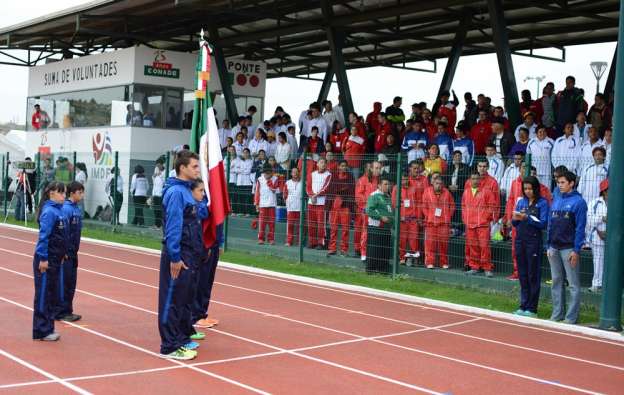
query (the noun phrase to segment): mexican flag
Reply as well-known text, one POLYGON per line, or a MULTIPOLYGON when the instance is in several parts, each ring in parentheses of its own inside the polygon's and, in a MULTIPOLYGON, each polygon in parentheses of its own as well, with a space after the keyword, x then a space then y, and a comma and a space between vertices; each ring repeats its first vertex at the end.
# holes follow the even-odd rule
POLYGON ((211 51, 207 43, 203 38, 202 31, 197 67, 195 99, 190 142, 191 150, 198 153, 200 158, 201 176, 204 182, 208 201, 209 215, 208 219, 203 222, 203 236, 204 244, 207 248, 211 247, 217 239, 217 226, 222 225, 230 211, 230 205, 226 179, 220 145, 217 123, 207 87, 210 76, 210 55, 211 51))

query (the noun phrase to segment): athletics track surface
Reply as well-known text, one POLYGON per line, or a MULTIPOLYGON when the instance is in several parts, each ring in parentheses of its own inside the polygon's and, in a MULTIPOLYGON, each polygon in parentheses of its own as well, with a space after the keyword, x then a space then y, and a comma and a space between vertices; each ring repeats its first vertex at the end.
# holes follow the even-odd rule
POLYGON ((0 226, 0 373, 0 390, 4 393, 44 394, 89 393, 143 394, 200 393, 222 394, 239 393, 355 393, 359 394, 402 393, 480 394, 622 393, 624 386, 624 341, 605 339, 445 308, 371 295, 226 267, 218 268, 210 314, 222 322, 216 329, 208 330, 196 360, 185 362, 158 359, 159 339, 156 322, 159 257, 155 253, 82 241, 75 309, 84 318, 75 324, 56 323, 62 340, 56 344, 31 341, 33 291, 32 258, 36 233, 0 226))

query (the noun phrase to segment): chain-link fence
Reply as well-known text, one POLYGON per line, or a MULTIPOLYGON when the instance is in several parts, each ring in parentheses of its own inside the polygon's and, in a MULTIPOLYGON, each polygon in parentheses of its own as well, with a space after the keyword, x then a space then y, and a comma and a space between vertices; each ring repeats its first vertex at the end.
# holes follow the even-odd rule
MULTIPOLYGON (((248 150, 223 152, 232 212, 225 225, 227 248, 298 261, 346 266, 361 271, 407 277, 513 294, 519 289, 517 256, 525 262, 527 253, 540 257, 538 283, 550 280, 551 270, 546 252, 547 244, 564 250, 572 240, 573 248, 580 247, 580 286, 585 294, 584 301, 598 306, 604 253, 607 191, 603 182, 608 174, 608 149, 597 146, 587 154, 580 151, 560 157, 551 157, 552 150, 530 147, 527 154, 517 153, 504 160, 495 155, 468 157, 460 149, 441 158, 436 151, 421 154, 388 152, 360 156, 341 151, 267 156, 262 150, 253 154, 248 150), (533 186, 522 181, 526 175, 536 176, 540 196, 553 208, 553 198, 587 207, 585 212, 558 206, 555 211, 564 218, 574 216, 575 224, 584 223, 583 229, 571 228, 564 231, 575 235, 564 240, 548 240, 548 227, 532 236, 543 235, 536 247, 526 247, 526 236, 518 226, 536 213, 518 204, 533 186), (568 181, 570 169, 576 178, 570 182, 572 189, 562 194, 556 182, 568 181)), ((158 238, 162 237, 162 190, 167 177, 176 175, 173 168, 175 153, 112 152, 102 154, 69 152, 35 156, 33 169, 17 169, 7 156, 2 154, 2 209, 20 221, 34 211, 46 184, 53 180, 69 181, 78 180, 85 185, 84 213, 86 226, 121 228, 158 238), (26 173, 26 194, 24 189, 22 172, 26 173)), ((550 287, 542 286, 542 297, 550 298, 550 287)), ((553 225, 552 212, 545 217, 553 225)))

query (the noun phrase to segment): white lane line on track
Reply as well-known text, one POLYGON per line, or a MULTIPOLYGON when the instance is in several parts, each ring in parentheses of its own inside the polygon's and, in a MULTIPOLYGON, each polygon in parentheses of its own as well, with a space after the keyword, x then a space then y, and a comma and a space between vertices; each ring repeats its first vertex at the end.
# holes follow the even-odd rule
MULTIPOLYGON (((453 331, 446 331, 442 329, 440 331, 453 335, 503 346, 569 360, 617 370, 624 371, 624 367, 604 363, 567 355, 557 353, 500 341, 453 331)), ((353 310, 345 308, 277 294, 248 288, 215 281, 216 284, 246 291, 313 305, 365 316, 418 327, 423 328, 427 328, 427 326, 409 321, 400 320, 378 315, 353 310)), ((159 270, 146 266, 132 263, 112 258, 100 257, 96 255, 81 252, 81 254, 95 258, 100 258, 105 260, 146 270, 155 271, 159 270)), ((315 325, 310 323, 305 323, 285 317, 277 317, 293 322, 295 322, 346 335, 351 335, 349 333, 322 326, 315 325)), ((234 305, 217 300, 213 300, 214 303, 258 313, 258 311, 240 306, 234 305)), ((96 274, 106 276, 106 274, 98 272, 94 272, 84 268, 79 269, 96 274)), ((26 254, 0 248, 1 251, 26 255, 26 254)), ((144 285, 146 284, 124 279, 124 281, 134 283, 138 285, 144 285)), ((480 316, 467 315, 465 316, 481 319, 488 319, 480 316)), ((296 284, 302 284, 297 282, 292 282, 296 284)), ((156 290, 159 287, 153 286, 156 290)), ((232 270, 237 273, 240 271, 232 270)))
POLYGON ((91 395, 91 393, 79 387, 60 378, 55 375, 40 368, 0 348, 0 355, 1 355, 21 365, 50 379, 49 383, 56 383, 61 385, 73 391, 82 395, 91 395))
MULTIPOLYGON (((214 378, 218 379, 259 394, 269 395, 269 393, 255 388, 245 384, 208 371, 197 368, 176 360, 167 359, 167 361, 183 367, 214 378)), ((141 352, 148 354, 157 358, 160 358, 160 354, 151 351, 119 339, 88 328, 86 327, 68 322, 66 324, 78 329, 103 338, 141 352)), ((15 301, 0 296, 0 300, 27 310, 32 311, 32 308, 15 301)))
MULTIPOLYGON (((210 361, 193 363, 187 364, 190 366, 204 366, 220 364, 280 355, 290 352, 302 352, 359 342, 381 339, 421 332, 462 324, 473 320, 468 320, 429 328, 377 336, 352 339, 299 348, 255 354, 210 361)), ((185 366, 171 366, 165 367, 112 373, 95 375, 62 378, 67 382, 91 380, 98 379, 151 373, 183 369, 185 366)), ((43 380, 39 381, 34 381, 0 385, 0 389, 5 389, 45 384, 54 383, 54 380, 43 380)), ((120 304, 120 302, 83 291, 83 293, 115 303, 120 304)), ((134 306, 131 306, 121 302, 121 303, 128 307, 153 314, 157 313, 134 306)), ((18 272, 10 271, 16 274, 21 274, 18 272)), ((5 269, 0 267, 0 271, 5 269)))
MULTIPOLYGON (((525 317, 519 317, 500 312, 462 306, 458 305, 447 307, 449 303, 423 298, 426 301, 404 301, 399 298, 408 296, 400 294, 385 296, 377 296, 375 292, 384 293, 383 291, 354 286, 281 273, 220 261, 219 270, 228 271, 246 275, 260 277, 276 281, 296 284, 364 298, 398 304, 426 310, 430 310, 468 317, 478 317, 486 321, 494 322, 505 325, 519 327, 542 332, 572 337, 594 342, 608 344, 624 348, 624 343, 620 340, 620 336, 607 338, 617 341, 611 341, 594 336, 606 336, 612 334, 578 326, 566 326, 560 329, 563 324, 541 320, 525 318, 529 320, 535 320, 535 323, 524 323, 525 317), (505 314, 504 320, 493 318, 505 314), (553 329, 542 327, 538 325, 557 327, 553 329), (350 288, 362 288, 355 291, 349 291, 350 288), (446 307, 434 307, 435 303, 446 307), (588 334, 584 330, 590 330, 593 332, 588 334), (581 331, 576 333, 569 332, 573 330, 581 331), (484 311, 472 312, 475 309, 484 311), (236 267, 223 267, 228 265, 236 267), (342 286, 346 289, 338 289, 342 286), (318 285, 329 283, 329 285, 318 285), (465 308, 468 312, 463 312, 465 308)), ((159 251, 143 247, 134 246, 94 239, 82 238, 88 244, 110 248, 128 253, 134 253, 147 256, 158 257, 159 251)), ((36 230, 13 225, 0 224, 0 226, 32 235, 36 230)), ((154 268, 95 255, 90 255, 95 257, 128 265, 158 271, 154 268)), ((0 235, 0 237, 29 244, 36 244, 33 242, 7 236, 0 235)), ((541 350, 530 349, 537 352, 541 350)), ((456 333, 456 335, 463 336, 462 334, 456 333)))
MULTIPOLYGON (((432 353, 413 348, 409 350, 459 363, 481 368, 499 373, 507 374, 516 377, 544 384, 548 384, 559 387, 584 393, 593 394, 597 394, 595 392, 578 387, 570 386, 556 382, 518 373, 459 359, 440 354, 432 353)), ((151 288, 158 288, 152 285, 125 279, 111 275, 83 269, 82 270, 106 277, 114 278, 118 280, 135 284, 151 288)), ((338 364, 291 351, 290 354, 300 356, 307 359, 311 359, 334 366, 338 364)), ((362 374, 377 378, 381 380, 393 380, 373 374, 362 370, 362 374)), ((246 340, 278 350, 283 350, 285 349, 262 343, 251 339, 246 340)), ((396 347, 404 350, 406 346, 400 346, 392 343, 384 342, 382 343, 392 347, 396 347)), ((343 366, 347 370, 353 371, 354 368, 343 366)), ((232 335, 242 340, 247 338, 232 335)), ((393 381, 390 382, 397 384, 403 382, 393 381)), ((350 334, 354 337, 358 337, 360 335, 350 334)), ((260 314, 266 314, 266 312, 257 312, 260 314)), ((20 253, 15 253, 19 255, 27 255, 20 253)), ((0 251, 8 251, 1 248, 0 251)), ((402 383, 408 386, 412 384, 402 383)), ((380 339, 375 341, 382 342, 380 339)), ((431 390, 424 389, 426 392, 431 390)), ((223 333, 227 335, 232 334, 223 333)))

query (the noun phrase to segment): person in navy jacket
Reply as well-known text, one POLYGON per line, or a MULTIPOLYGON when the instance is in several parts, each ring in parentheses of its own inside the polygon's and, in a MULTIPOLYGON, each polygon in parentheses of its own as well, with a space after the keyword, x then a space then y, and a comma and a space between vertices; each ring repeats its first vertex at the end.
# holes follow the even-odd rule
POLYGON ((53 181, 47 185, 44 191, 37 215, 39 226, 39 237, 36 245, 33 263, 35 293, 33 315, 33 339, 45 341, 56 341, 60 339, 60 335, 54 331, 54 311, 57 305, 58 291, 58 275, 61 263, 67 254, 68 244, 68 222, 62 211, 66 188, 62 182, 53 181))
POLYGON ((560 195, 555 197, 551 209, 547 243, 548 247, 547 253, 551 269, 552 281, 552 289, 551 293, 553 306, 551 320, 560 321, 565 319, 566 323, 573 324, 577 323, 580 306, 580 252, 585 239, 585 231, 587 212, 587 205, 583 198, 574 188, 576 181, 576 175, 568 171, 559 175, 557 179, 560 195), (566 313, 565 310, 565 293, 564 278, 568 279, 571 299, 566 313))
POLYGON ((177 176, 168 178, 163 189, 164 229, 163 247, 161 252, 159 286, 159 306, 158 323, 161 340, 160 354, 164 358, 187 360, 195 358, 198 353, 188 348, 195 348, 188 332, 188 322, 190 318, 190 307, 192 299, 194 272, 203 253, 203 245, 200 216, 198 212, 198 204, 192 194, 191 185, 200 175, 198 155, 185 149, 179 153, 175 162, 175 169, 177 176))
POLYGON ((521 288, 520 307, 514 314, 528 316, 536 318, 540 291, 541 277, 541 264, 543 253, 543 242, 542 231, 547 228, 549 216, 549 208, 547 200, 540 196, 540 183, 536 177, 530 176, 522 180, 523 197, 517 201, 512 217, 512 224, 516 229, 517 235, 515 239, 515 252, 518 265, 519 280, 521 288))
POLYGON ((81 316, 73 313, 73 301, 75 293, 77 278, 78 256, 78 252, 80 245, 82 225, 82 209, 79 203, 83 200, 84 192, 84 185, 77 181, 73 181, 67 188, 67 195, 68 199, 64 202, 62 209, 63 214, 67 220, 69 225, 68 230, 69 242, 67 246, 67 256, 61 265, 59 273, 59 300, 57 306, 55 317, 58 320, 72 322, 80 320, 81 316))

